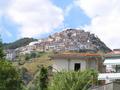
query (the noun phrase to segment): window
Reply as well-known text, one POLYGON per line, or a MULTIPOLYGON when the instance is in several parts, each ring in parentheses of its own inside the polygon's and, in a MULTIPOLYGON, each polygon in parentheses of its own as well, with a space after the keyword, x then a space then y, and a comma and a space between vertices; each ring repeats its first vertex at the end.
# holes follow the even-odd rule
POLYGON ((120 65, 116 65, 116 72, 119 73, 120 73, 120 65))
POLYGON ((75 63, 74 66, 74 70, 76 71, 80 70, 81 66, 81 64, 79 63, 75 63))

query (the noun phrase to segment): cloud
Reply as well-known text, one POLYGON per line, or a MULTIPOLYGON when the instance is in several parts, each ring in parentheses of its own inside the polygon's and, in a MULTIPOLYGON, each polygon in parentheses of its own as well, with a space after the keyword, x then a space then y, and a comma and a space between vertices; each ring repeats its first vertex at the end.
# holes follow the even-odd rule
POLYGON ((3 29, 5 28, 0 26, 0 36, 7 35, 7 37, 12 37, 12 34, 8 31, 5 29, 3 29))
POLYGON ((8 31, 6 30, 3 24, 3 19, 2 21, 3 17, 3 13, 4 15, 3 10, 4 9, 0 9, 0 36, 7 35, 8 37, 12 37, 12 34, 8 31))
POLYGON ((64 19, 64 15, 62 9, 56 6, 49 0, 12 0, 9 6, 6 11, 6 15, 10 17, 12 21, 13 20, 19 27, 19 34, 20 32, 19 36, 22 37, 38 37, 42 34, 48 33, 52 31, 56 28, 60 26, 63 23, 64 19))
POLYGON ((72 7, 73 9, 75 5, 73 4, 75 3, 72 3, 67 6, 66 7, 64 11, 65 16, 68 16, 70 12, 72 9, 72 7))
POLYGON ((120 40, 120 34, 119 36, 120 30, 120 0, 77 0, 75 1, 76 5, 77 5, 81 8, 86 15, 91 18, 91 23, 89 25, 85 25, 83 26, 85 29, 90 31, 94 33, 99 37, 101 38, 101 40, 105 42, 107 46, 108 46, 113 49, 114 48, 120 48, 120 42, 119 38, 120 40))
POLYGON ((0 36, 6 35, 8 37, 12 37, 13 35, 3 27, 0 25, 0 36))

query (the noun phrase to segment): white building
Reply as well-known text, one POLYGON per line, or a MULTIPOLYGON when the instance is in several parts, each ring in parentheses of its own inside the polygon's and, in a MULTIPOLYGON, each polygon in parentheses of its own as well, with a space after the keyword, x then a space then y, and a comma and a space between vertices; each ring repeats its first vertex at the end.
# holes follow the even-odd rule
POLYGON ((120 50, 118 51, 119 50, 115 50, 111 52, 107 54, 106 53, 106 58, 104 62, 104 64, 106 67, 106 72, 104 73, 100 73, 98 77, 99 80, 104 80, 106 84, 107 83, 110 83, 115 81, 116 80, 120 80, 120 50))
POLYGON ((102 69, 101 67, 102 63, 101 65, 102 60, 101 56, 98 54, 87 54, 73 53, 64 53, 62 54, 58 54, 54 55, 52 59, 53 59, 53 71, 55 72, 64 70, 66 71, 73 70, 77 71, 78 70, 84 71, 82 70, 91 69, 89 68, 94 69, 95 69, 99 71, 103 70, 102 69))
POLYGON ((17 54, 15 50, 13 49, 11 50, 7 50, 6 53, 6 59, 10 60, 14 60, 16 58, 17 54))

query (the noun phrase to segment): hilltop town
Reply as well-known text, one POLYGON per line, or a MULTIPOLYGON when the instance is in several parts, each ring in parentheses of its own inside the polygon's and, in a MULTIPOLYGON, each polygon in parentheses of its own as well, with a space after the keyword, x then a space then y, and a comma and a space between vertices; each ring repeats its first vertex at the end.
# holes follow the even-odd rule
POLYGON ((61 32, 59 32, 49 36, 49 37, 42 39, 41 39, 37 41, 30 42, 28 45, 21 47, 13 49, 7 49, 6 51, 7 59, 11 60, 15 60, 15 57, 19 54, 25 54, 29 53, 28 54, 35 51, 36 52, 50 52, 48 51, 57 52, 73 51, 80 52, 96 52, 100 51, 105 53, 106 52, 112 51, 96 36, 97 35, 92 34, 89 32, 83 31, 85 30, 75 29, 67 29, 61 32))

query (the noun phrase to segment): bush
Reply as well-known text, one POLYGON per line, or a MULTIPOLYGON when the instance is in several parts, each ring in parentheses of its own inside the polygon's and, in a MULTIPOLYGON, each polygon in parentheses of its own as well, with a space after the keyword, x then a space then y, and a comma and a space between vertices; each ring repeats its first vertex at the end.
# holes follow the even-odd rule
POLYGON ((97 79, 97 72, 93 70, 85 70, 87 71, 79 72, 81 71, 75 72, 76 71, 65 72, 61 72, 57 73, 53 76, 53 80, 51 82, 49 86, 49 89, 47 90, 88 90, 88 89, 91 85, 96 83, 97 79))
POLYGON ((36 89, 34 90, 47 90, 48 84, 48 69, 43 66, 41 66, 39 75, 36 81, 36 89))
POLYGON ((24 65, 25 64, 25 60, 19 60, 18 64, 20 65, 24 65))
POLYGON ((22 90, 22 82, 19 72, 14 68, 10 62, 3 60, 1 60, 0 63, 0 90, 22 90))

